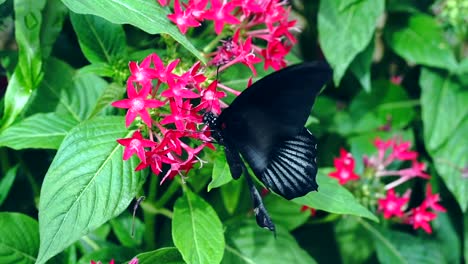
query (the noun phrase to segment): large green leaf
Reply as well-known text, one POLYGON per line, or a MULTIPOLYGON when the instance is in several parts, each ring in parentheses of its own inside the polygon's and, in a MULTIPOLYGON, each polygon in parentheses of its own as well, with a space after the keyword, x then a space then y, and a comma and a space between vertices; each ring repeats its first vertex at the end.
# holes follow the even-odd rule
POLYGON ((291 200, 299 204, 308 206, 316 209, 338 214, 347 214, 365 217, 374 221, 378 221, 377 217, 373 214, 370 211, 360 204, 348 190, 342 186, 338 184, 337 180, 327 176, 325 171, 331 171, 321 168, 317 176, 317 181, 320 189, 316 192, 311 192, 304 196, 291 200))
POLYGON ((197 263, 203 264, 206 263, 211 263, 215 264, 220 262, 223 256, 225 243, 222 224, 213 208, 201 198, 187 189, 183 196, 177 200, 174 206, 174 212, 172 224, 172 236, 174 243, 181 253, 184 259, 188 264, 197 263))
POLYGON ((15 149, 39 148, 52 149, 58 149, 62 141, 66 135, 78 122, 69 115, 60 115, 56 113, 38 113, 27 118, 9 127, 0 134, 0 146, 6 146, 15 149))
POLYGON ((92 15, 81 15, 72 12, 70 15, 71 21, 78 38, 81 49, 86 58, 92 63, 106 63, 110 65, 116 62, 116 58, 125 58, 127 54, 126 45, 125 33, 121 25, 114 24, 100 17, 92 15))
POLYGON ((145 232, 145 227, 142 221, 138 218, 132 216, 129 212, 125 212, 116 218, 109 220, 113 231, 117 238, 123 246, 128 247, 138 247, 142 242, 143 236, 145 232))
POLYGON ((18 62, 13 75, 9 81, 4 100, 4 114, 0 126, 0 131, 9 126, 13 122, 23 109, 30 97, 33 91, 37 88, 43 77, 42 68, 42 60, 40 46, 40 35, 42 20, 42 16, 41 12, 45 5, 46 0, 19 0, 14 1, 15 19, 15 32, 16 42, 19 51, 18 62))
POLYGON ((239 178, 241 179, 234 180, 220 187, 221 197, 223 201, 223 203, 226 209, 229 214, 233 214, 237 208, 239 204, 241 196, 242 191, 245 186, 244 180, 244 177, 239 178))
POLYGON ((225 155, 216 155, 214 161, 212 173, 212 180, 209 184, 208 187, 208 191, 210 191, 214 188, 217 188, 226 184, 233 180, 232 176, 231 175, 229 166, 226 160, 225 155))
POLYGON ((82 0, 78 1, 72 0, 62 0, 65 5, 75 13, 84 14, 90 14, 102 17, 113 23, 120 24, 130 24, 143 30, 151 34, 158 34, 165 33, 169 35, 195 55, 200 61, 205 61, 204 57, 178 29, 175 25, 171 23, 167 16, 169 14, 168 10, 160 6, 156 1, 136 0, 103 0, 99 1, 89 0, 82 0))
POLYGON ((431 223, 434 231, 434 236, 440 250, 444 256, 448 263, 457 264, 461 263, 462 257, 462 241, 460 237, 455 225, 452 221, 447 213, 438 213, 436 219, 431 223))
POLYGON ((108 85, 106 81, 99 77, 93 74, 76 71, 71 67, 65 63, 59 60, 50 58, 45 66, 45 77, 32 101, 29 105, 28 112, 29 115, 41 112, 56 112, 60 114, 68 115, 72 116, 74 120, 79 121, 85 120, 92 115, 100 97, 104 90, 108 85))
POLYGON ((358 1, 352 0, 346 1, 320 1, 318 20, 319 42, 327 60, 331 64, 334 71, 334 80, 335 84, 339 83, 349 65, 357 55, 367 47, 372 38, 376 25, 378 19, 382 14, 384 10, 384 0, 362 0, 358 1))
POLYGON ((433 17, 419 13, 412 15, 407 19, 401 18, 390 20, 385 35, 385 39, 393 50, 399 55, 412 63, 427 65, 451 70, 455 71, 457 67, 457 63, 454 54, 444 36, 441 28, 433 17))
POLYGON ((374 226, 361 219, 357 219, 362 226, 371 234, 374 240, 379 261, 384 264, 388 263, 395 264, 399 263, 424 264, 436 263, 441 264, 447 263, 440 251, 440 249, 434 241, 425 240, 405 233, 389 230, 374 226))
POLYGON ((292 230, 300 226, 306 222, 311 216, 310 211, 302 211, 302 205, 298 204, 275 195, 267 195, 263 200, 270 216, 275 224, 279 225, 286 228, 288 230, 292 230))
POLYGON ((39 246, 39 241, 38 226, 36 221, 28 216, 22 214, 1 212, 0 215, 0 263, 30 264, 35 263, 36 258, 39 246))
POLYGON ((63 23, 68 12, 68 10, 63 4, 60 0, 48 0, 44 9, 43 16, 43 21, 41 29, 40 38, 42 54, 42 58, 48 58, 50 55, 54 44, 59 34, 62 30, 63 23))
POLYGON ((373 240, 366 229, 365 229, 360 225, 359 220, 355 217, 347 217, 341 219, 335 226, 335 232, 343 263, 345 264, 362 263, 366 263, 366 261, 373 254, 375 249, 373 240))
POLYGON ((371 92, 371 69, 372 61, 374 50, 374 41, 370 41, 367 47, 355 57, 350 66, 351 71, 356 77, 366 92, 371 92))
POLYGON ((351 101, 348 112, 339 111, 333 117, 333 124, 331 130, 345 136, 349 136, 353 134, 367 132, 374 132, 383 126, 389 123, 393 129, 405 128, 415 117, 414 107, 420 103, 414 100, 409 100, 409 96, 401 86, 395 85, 386 80, 374 81, 372 85, 375 88, 369 93, 362 91, 351 101))
POLYGON ((226 245, 225 254, 222 263, 225 264, 273 264, 296 263, 303 263, 312 264, 317 262, 306 253, 297 243, 294 237, 283 228, 277 225, 277 234, 276 239, 270 230, 259 228, 255 221, 242 221, 228 226, 226 233, 226 245))
POLYGON ((468 92, 457 79, 456 76, 451 76, 449 73, 423 68, 420 78, 420 83, 422 90, 421 98, 422 116, 424 127, 424 131, 425 145, 433 159, 437 170, 443 179, 448 188, 454 195, 463 211, 466 211, 468 204, 468 182, 463 176, 463 169, 468 165, 468 144, 465 144, 468 133, 468 92))
POLYGON ((177 249, 177 248, 172 247, 168 248, 161 248, 157 250, 149 252, 142 253, 137 255, 138 261, 139 264, 186 264, 183 260, 181 255, 177 249))
POLYGON ((0 206, 1 206, 7 197, 9 193, 17 174, 17 171, 19 167, 19 163, 9 169, 8 170, 4 176, 3 174, 0 180, 0 206))
POLYGON ((125 129, 123 117, 104 117, 86 121, 71 130, 62 143, 46 175, 42 186, 39 207, 39 221, 41 241, 38 263, 43 263, 80 238, 122 212, 129 205, 142 181, 142 173, 133 171, 137 164, 137 159, 131 159, 125 162, 122 161, 123 149, 115 140, 128 137, 132 132, 125 129))

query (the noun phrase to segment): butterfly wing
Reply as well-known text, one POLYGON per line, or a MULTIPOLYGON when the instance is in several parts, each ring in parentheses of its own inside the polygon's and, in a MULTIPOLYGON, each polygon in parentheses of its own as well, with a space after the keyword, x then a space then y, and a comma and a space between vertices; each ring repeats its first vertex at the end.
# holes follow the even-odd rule
POLYGON ((293 162, 293 156, 280 154, 292 150, 312 162, 315 157, 315 150, 305 150, 306 146, 313 148, 314 140, 305 134, 300 138, 295 138, 303 132, 305 123, 308 117, 316 96, 325 83, 331 78, 331 70, 326 63, 304 63, 288 67, 263 78, 248 88, 235 99, 230 106, 222 112, 218 119, 223 137, 231 142, 249 164, 254 172, 262 181, 268 187, 289 199, 300 196, 316 188, 316 182, 303 186, 301 190, 291 186, 286 186, 287 180, 299 181, 304 182, 316 177, 316 164, 312 164, 313 168, 304 163, 301 169, 308 172, 293 175, 282 167, 283 162, 273 162, 279 158, 286 159, 287 164, 293 162), (280 144, 287 141, 303 142, 305 144, 288 145, 280 144), (280 167, 273 167, 265 171, 272 162, 280 167), (274 182, 275 177, 281 179, 282 183, 274 182))

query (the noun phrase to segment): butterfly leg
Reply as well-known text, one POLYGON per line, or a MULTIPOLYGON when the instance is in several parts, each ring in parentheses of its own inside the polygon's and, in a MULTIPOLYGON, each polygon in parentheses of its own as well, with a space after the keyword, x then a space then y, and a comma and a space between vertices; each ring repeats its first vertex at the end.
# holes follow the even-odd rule
POLYGON ((254 206, 254 211, 256 218, 257 223, 260 227, 269 229, 270 231, 274 232, 276 238, 276 235, 275 226, 268 213, 263 203, 263 201, 260 194, 253 183, 252 177, 251 177, 244 165, 244 172, 254 206))

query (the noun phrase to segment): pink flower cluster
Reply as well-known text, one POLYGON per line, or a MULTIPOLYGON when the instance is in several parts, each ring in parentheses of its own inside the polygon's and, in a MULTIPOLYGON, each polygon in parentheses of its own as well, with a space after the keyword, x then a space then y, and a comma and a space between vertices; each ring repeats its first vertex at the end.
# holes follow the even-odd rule
MULTIPOLYGON (((430 184, 427 184, 425 198, 421 205, 406 212, 410 198, 411 190, 409 189, 401 196, 395 193, 394 188, 414 178, 418 178, 429 179, 430 177, 425 171, 425 164, 417 161, 418 153, 411 150, 411 143, 394 138, 386 141, 378 138, 373 142, 377 150, 377 155, 364 158, 364 164, 367 170, 372 172, 373 179, 380 180, 384 177, 395 176, 399 178, 385 185, 386 194, 384 198, 378 199, 378 211, 382 213, 385 219, 392 218, 402 223, 411 224, 414 229, 421 228, 428 233, 432 232, 429 222, 433 221, 437 216, 434 211, 444 212, 447 210, 439 204, 440 198, 439 194, 433 194, 430 184), (412 167, 399 169, 387 169, 395 162, 409 162, 412 167)), ((334 159, 335 171, 329 173, 329 176, 338 179, 339 183, 343 185, 350 181, 357 181, 361 179, 354 171, 355 161, 351 154, 342 148, 340 151, 340 157, 334 159)))
MULTIPOLYGON (((134 258, 127 263, 129 264, 138 264, 139 262, 137 258, 136 257, 134 258)), ((102 264, 102 262, 100 261, 94 262, 96 261, 91 260, 90 263, 91 264, 102 264)), ((112 259, 113 260, 109 261, 109 264, 114 264, 114 260, 112 259)))
POLYGON ((149 167, 158 176, 163 170, 163 163, 170 166, 162 181, 183 172, 187 173, 199 160, 197 156, 205 146, 213 148, 209 141, 206 130, 198 131, 198 125, 202 123, 202 111, 207 110, 220 114, 221 98, 225 97, 225 93, 216 90, 218 81, 214 81, 205 89, 205 82, 207 78, 201 71, 201 63, 195 63, 190 69, 179 74, 173 72, 180 60, 171 61, 166 67, 156 54, 151 54, 139 64, 133 61, 129 64, 131 75, 127 81, 127 92, 128 98, 111 103, 114 107, 128 109, 125 120, 127 128, 134 122, 137 117, 141 117, 140 129, 134 132, 131 138, 119 139, 118 142, 125 147, 123 159, 128 160, 133 154, 137 155, 141 162, 135 169, 139 170, 149 167), (185 143, 181 138, 190 138, 200 140, 200 145, 194 148, 185 143), (144 127, 149 139, 144 138, 141 131, 144 127), (197 100, 198 104, 195 108, 192 103, 193 98, 197 100))
POLYGON ((421 228, 428 233, 433 233, 429 222, 433 221, 437 216, 434 211, 445 212, 447 211, 443 206, 439 204, 440 198, 439 194, 433 194, 430 184, 426 184, 426 195, 424 201, 418 206, 405 213, 410 197, 411 190, 407 190, 401 197, 397 195, 393 189, 387 190, 386 197, 378 200, 378 210, 384 213, 384 218, 389 219, 393 217, 399 218, 403 223, 411 224, 414 229, 421 228))
MULTIPOLYGON (((254 74, 257 74, 253 65, 262 61, 261 56, 265 59, 265 67, 271 66, 276 69, 286 66, 284 57, 296 40, 289 32, 296 22, 288 20, 289 9, 285 8, 285 3, 273 0, 242 1, 190 0, 186 3, 174 0, 174 14, 167 17, 177 25, 184 34, 189 27, 199 26, 203 20, 214 20, 216 34, 220 34, 226 24, 235 25, 228 34, 235 32, 231 38, 222 41, 216 51, 207 55, 212 57, 206 68, 199 62, 195 62, 189 69, 183 65, 179 58, 166 63, 156 54, 150 54, 140 63, 130 61, 129 66, 131 74, 126 83, 128 98, 111 103, 114 107, 127 109, 125 121, 127 127, 133 124, 138 127, 130 138, 121 139, 117 141, 125 147, 123 157, 124 161, 135 155, 141 160, 136 169, 140 170, 148 167, 157 175, 165 172, 161 183, 167 179, 171 179, 178 174, 182 176, 192 169, 195 163, 203 161, 197 156, 205 147, 214 148, 209 142, 209 133, 204 125, 201 129, 203 112, 210 111, 220 115, 221 108, 227 106, 221 99, 225 97, 227 91, 237 96, 239 92, 213 79, 215 74, 213 68, 210 73, 208 66, 216 66, 216 71, 220 72, 237 63, 246 64, 254 74), (263 49, 253 43, 254 38, 265 41, 267 48, 263 49), (194 139, 202 143, 194 146, 184 139, 194 139), (287 42, 282 36, 286 36, 287 42)), ((168 5, 170 1, 158 1, 162 5, 168 5)), ((214 40, 218 39, 213 31, 214 40)))
MULTIPOLYGON (((290 31, 295 29, 296 20, 289 20, 290 9, 285 6, 287 2, 283 0, 201 0, 189 0, 185 3, 175 0, 173 5, 174 11, 168 17, 179 29, 184 35, 189 28, 201 26, 203 21, 212 21, 214 25, 214 30, 218 35, 222 34, 225 24, 229 26, 227 30, 232 37, 225 41, 223 45, 216 51, 210 54, 213 58, 209 64, 226 67, 235 63, 241 62, 249 66, 255 74, 254 69, 252 65, 261 62, 260 56, 264 58, 264 68, 272 67, 275 71, 286 66, 285 57, 297 41, 290 31), (266 43, 266 47, 261 47, 257 42, 266 43)), ((162 6, 168 5, 170 1, 164 0, 158 0, 162 6)))

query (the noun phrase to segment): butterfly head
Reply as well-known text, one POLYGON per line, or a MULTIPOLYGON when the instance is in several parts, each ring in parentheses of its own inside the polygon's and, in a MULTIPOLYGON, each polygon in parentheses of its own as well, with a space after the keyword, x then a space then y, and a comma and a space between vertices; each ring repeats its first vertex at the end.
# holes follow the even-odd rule
POLYGON ((202 121, 212 129, 216 129, 217 125, 217 122, 218 116, 213 113, 209 111, 208 111, 203 114, 203 118, 202 121))

